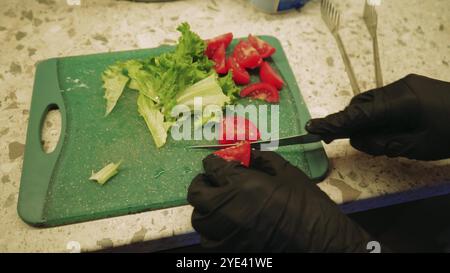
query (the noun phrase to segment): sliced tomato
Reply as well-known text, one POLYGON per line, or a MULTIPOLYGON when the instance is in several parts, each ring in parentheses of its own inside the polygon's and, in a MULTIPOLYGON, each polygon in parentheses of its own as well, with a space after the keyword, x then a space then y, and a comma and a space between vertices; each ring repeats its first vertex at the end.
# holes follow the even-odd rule
POLYGON ((205 53, 210 59, 213 58, 215 51, 219 48, 221 44, 225 44, 225 49, 228 47, 231 42, 233 38, 233 34, 231 33, 225 33, 225 34, 206 40, 207 44, 207 47, 205 53))
POLYGON ((256 49, 262 58, 265 58, 270 57, 274 52, 275 54, 276 49, 266 42, 256 36, 254 36, 250 34, 248 37, 248 40, 252 46, 256 49))
POLYGON ((233 51, 233 55, 235 59, 240 66, 244 68, 250 68, 252 69, 257 67, 261 65, 262 61, 262 59, 260 55, 256 49, 247 41, 241 40, 236 46, 233 51))
POLYGON ((226 62, 226 56, 225 45, 223 44, 221 44, 217 50, 216 50, 212 59, 215 63, 215 69, 218 74, 225 74, 228 72, 228 68, 226 62))
POLYGON ((265 82, 272 85, 278 89, 279 90, 283 88, 284 83, 282 79, 275 71, 267 62, 263 62, 261 65, 259 75, 262 82, 265 82))
POLYGON ((251 147, 249 142, 243 141, 245 142, 238 143, 237 145, 216 151, 214 154, 228 161, 236 161, 243 165, 247 167, 250 165, 251 147))
POLYGON ((248 86, 241 90, 240 95, 242 97, 250 97, 256 99, 264 100, 271 103, 278 103, 279 101, 279 92, 275 87, 270 84, 262 82, 258 82, 260 83, 255 83, 248 86))
POLYGON ((249 120, 243 117, 234 115, 225 117, 220 124, 219 129, 219 144, 232 144, 241 141, 248 141, 252 142, 260 139, 260 133, 257 127, 249 120))
POLYGON ((233 79, 236 84, 245 85, 249 83, 250 81, 250 75, 244 68, 240 67, 240 66, 233 57, 229 57, 227 60, 227 65, 228 69, 232 71, 232 75, 233 79))

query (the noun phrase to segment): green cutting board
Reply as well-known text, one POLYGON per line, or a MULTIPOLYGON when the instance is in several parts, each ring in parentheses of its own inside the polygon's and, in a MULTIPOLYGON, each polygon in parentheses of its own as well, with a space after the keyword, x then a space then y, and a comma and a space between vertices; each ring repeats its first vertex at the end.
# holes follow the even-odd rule
MULTIPOLYGON (((34 226, 53 226, 187 204, 187 189, 193 177, 202 171, 202 160, 211 150, 189 150, 188 146, 196 144, 207 144, 207 141, 175 141, 169 136, 166 145, 159 149, 156 148, 144 121, 138 114, 136 104, 137 92, 125 90, 112 113, 104 118, 105 104, 101 75, 106 67, 119 60, 142 58, 173 50, 172 46, 163 46, 158 48, 49 59, 38 63, 36 73, 29 120, 18 204, 18 213, 25 222, 34 226), (52 109, 60 109, 62 124, 60 139, 54 151, 48 154, 43 151, 40 138, 42 124, 47 112, 52 109), (123 160, 119 173, 103 186, 89 180, 92 170, 98 171, 108 163, 123 160)), ((269 61, 285 80, 286 84, 280 94, 280 137, 304 133, 304 125, 310 116, 280 43, 276 38, 268 36, 260 37, 278 49, 269 61)), ((328 160, 321 143, 280 147, 278 152, 292 163, 300 168, 314 180, 319 181, 326 175, 328 168, 328 160)), ((246 104, 251 103, 264 104, 260 101, 252 102, 243 98, 239 103, 246 104)), ((257 81, 258 77, 255 72, 251 81, 257 81)), ((238 41, 234 40, 229 51, 238 41)))

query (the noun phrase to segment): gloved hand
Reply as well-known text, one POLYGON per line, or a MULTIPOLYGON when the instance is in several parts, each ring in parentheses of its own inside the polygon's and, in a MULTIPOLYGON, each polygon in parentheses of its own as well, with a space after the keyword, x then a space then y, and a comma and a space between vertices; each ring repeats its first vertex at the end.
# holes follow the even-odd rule
POLYGON ((400 80, 381 88, 371 90, 355 96, 343 111, 318 119, 313 119, 304 127, 309 132, 321 135, 327 143, 340 138, 350 138, 350 143, 354 148, 372 155, 386 155, 392 157, 403 156, 411 159, 424 160, 436 160, 450 158, 450 83, 411 74, 400 80))
POLYGON ((249 252, 365 252, 367 243, 373 239, 366 232, 341 212, 337 205, 300 170, 274 152, 252 151, 251 165, 249 169, 236 162, 228 162, 214 155, 207 156, 203 161, 205 173, 197 176, 192 182, 188 191, 188 201, 194 208, 192 216, 192 224, 195 230, 200 233, 202 246, 216 251, 249 252))

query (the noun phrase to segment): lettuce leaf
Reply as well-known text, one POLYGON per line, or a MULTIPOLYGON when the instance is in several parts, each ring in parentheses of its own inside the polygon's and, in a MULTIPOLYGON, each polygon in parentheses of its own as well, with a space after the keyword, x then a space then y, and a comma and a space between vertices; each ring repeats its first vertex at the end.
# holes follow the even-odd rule
POLYGON ((155 88, 156 88, 154 85, 155 81, 152 74, 146 71, 139 69, 128 70, 128 76, 130 77, 131 81, 129 85, 129 88, 138 90, 140 93, 146 96, 151 99, 155 102, 157 103, 159 102, 159 98, 157 94, 155 88))
POLYGON ((219 105, 217 106, 222 107, 231 100, 223 93, 218 81, 216 75, 212 74, 206 78, 185 89, 185 90, 177 95, 176 100, 177 104, 187 105, 192 111, 194 108, 194 102, 195 98, 200 97, 202 98, 202 106, 211 105, 219 105))
POLYGON ((109 67, 103 72, 102 77, 103 83, 104 81, 103 87, 105 91, 104 97, 106 100, 106 108, 105 117, 112 111, 121 95, 129 79, 127 76, 123 75, 122 71, 123 67, 119 64, 116 64, 109 67))
POLYGON ((237 86, 232 78, 232 73, 230 70, 227 75, 219 78, 219 84, 222 89, 223 93, 227 95, 230 99, 229 104, 233 103, 239 98, 240 88, 237 86))
POLYGON ((138 111, 144 119, 149 130, 154 140, 155 144, 158 148, 164 145, 166 141, 167 137, 167 131, 170 127, 172 123, 164 122, 164 116, 159 110, 153 102, 153 101, 141 93, 138 97, 137 103, 138 107, 138 111))
MULTIPOLYGON (((172 108, 178 104, 183 104, 193 109, 195 97, 202 97, 203 107, 212 104, 222 107, 236 99, 239 89, 234 83, 230 74, 220 79, 214 69, 214 63, 205 56, 206 42, 195 33, 191 31, 189 24, 183 22, 177 29, 181 34, 177 44, 173 51, 140 60, 130 60, 113 65, 106 70, 103 78, 105 90, 107 97, 107 113, 111 112, 127 83, 129 88, 139 92, 137 104, 139 113, 144 119, 157 147, 163 146, 166 141, 168 129, 177 118, 171 116, 172 108)), ((211 119, 205 117, 202 122, 211 119)))
POLYGON ((185 22, 180 24, 176 29, 181 33, 181 37, 180 37, 175 51, 175 55, 180 58, 188 58, 192 59, 192 62, 196 62, 200 59, 207 59, 207 57, 204 53, 206 48, 206 42, 198 36, 199 35, 191 31, 188 23, 185 22))

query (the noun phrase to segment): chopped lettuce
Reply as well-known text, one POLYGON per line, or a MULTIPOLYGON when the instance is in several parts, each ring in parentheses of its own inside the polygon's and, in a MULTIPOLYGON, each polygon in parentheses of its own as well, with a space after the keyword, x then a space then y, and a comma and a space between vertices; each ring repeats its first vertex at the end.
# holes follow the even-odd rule
POLYGON ((232 103, 236 101, 239 97, 240 88, 236 85, 232 78, 232 74, 230 70, 227 75, 219 78, 219 84, 221 87, 224 94, 230 98, 230 103, 232 103))
POLYGON ((102 79, 104 83, 103 85, 105 92, 104 98, 106 99, 106 108, 105 117, 112 111, 121 95, 129 79, 129 78, 121 73, 123 68, 120 64, 116 64, 109 67, 104 71, 102 75, 102 79))
POLYGON ((139 85, 138 81, 136 81, 135 77, 131 76, 133 75, 142 68, 143 64, 142 65, 142 61, 134 60, 130 60, 126 61, 121 64, 125 71, 125 73, 130 79, 128 86, 129 88, 134 90, 139 91, 140 86, 139 85))
MULTIPOLYGON (((179 104, 187 105, 192 111, 194 104, 194 97, 201 97, 203 106, 214 104, 221 107, 235 100, 240 89, 234 83, 230 74, 220 79, 214 69, 214 63, 205 56, 206 43, 195 33, 190 30, 189 24, 183 22, 177 29, 181 34, 177 44, 173 51, 141 60, 130 60, 113 65, 106 70, 103 78, 105 91, 108 95, 107 102, 107 113, 111 112, 128 82, 128 88, 138 91, 138 111, 145 121, 158 148, 165 144, 167 136, 167 131, 176 119, 171 114, 173 107, 179 104)), ((202 120, 202 124, 212 117, 202 120)))
POLYGON ((194 130, 197 130, 204 126, 208 124, 217 123, 217 124, 220 123, 221 119, 221 116, 219 116, 212 114, 207 115, 209 114, 202 113, 202 114, 194 116, 194 122, 193 124, 194 130))
POLYGON ((102 169, 95 173, 92 170, 92 174, 90 178, 88 179, 93 180, 102 185, 106 183, 109 179, 118 173, 118 169, 121 163, 120 161, 119 163, 115 164, 116 163, 111 163, 107 165, 103 168, 102 169))
POLYGON ((192 110, 194 109, 194 102, 195 98, 202 98, 202 106, 211 105, 218 105, 220 108, 230 101, 229 97, 223 94, 222 90, 218 82, 216 75, 212 74, 206 78, 185 89, 177 95, 176 100, 177 104, 186 105, 192 110))
POLYGON ((130 89, 134 90, 139 91, 139 87, 140 88, 137 82, 137 81, 132 78, 131 78, 129 83, 128 86, 130 89))
POLYGON ((129 87, 132 89, 138 90, 140 93, 146 96, 151 99, 155 102, 159 102, 159 98, 155 90, 153 75, 150 73, 144 70, 138 69, 133 69, 135 70, 130 70, 128 71, 128 75, 131 79, 131 81, 129 87))
POLYGON ((198 36, 199 35, 191 31, 188 23, 184 22, 177 27, 177 30, 182 34, 180 38, 176 47, 175 54, 179 58, 184 58, 191 59, 191 62, 197 62, 200 60, 208 60, 207 56, 204 54, 206 47, 206 42, 198 36))
POLYGON ((164 122, 164 117, 162 113, 158 109, 151 99, 150 99, 141 93, 138 97, 137 103, 138 107, 138 111, 144 119, 151 134, 154 140, 155 144, 158 148, 164 145, 166 141, 167 137, 167 131, 170 127, 171 123, 164 122))

